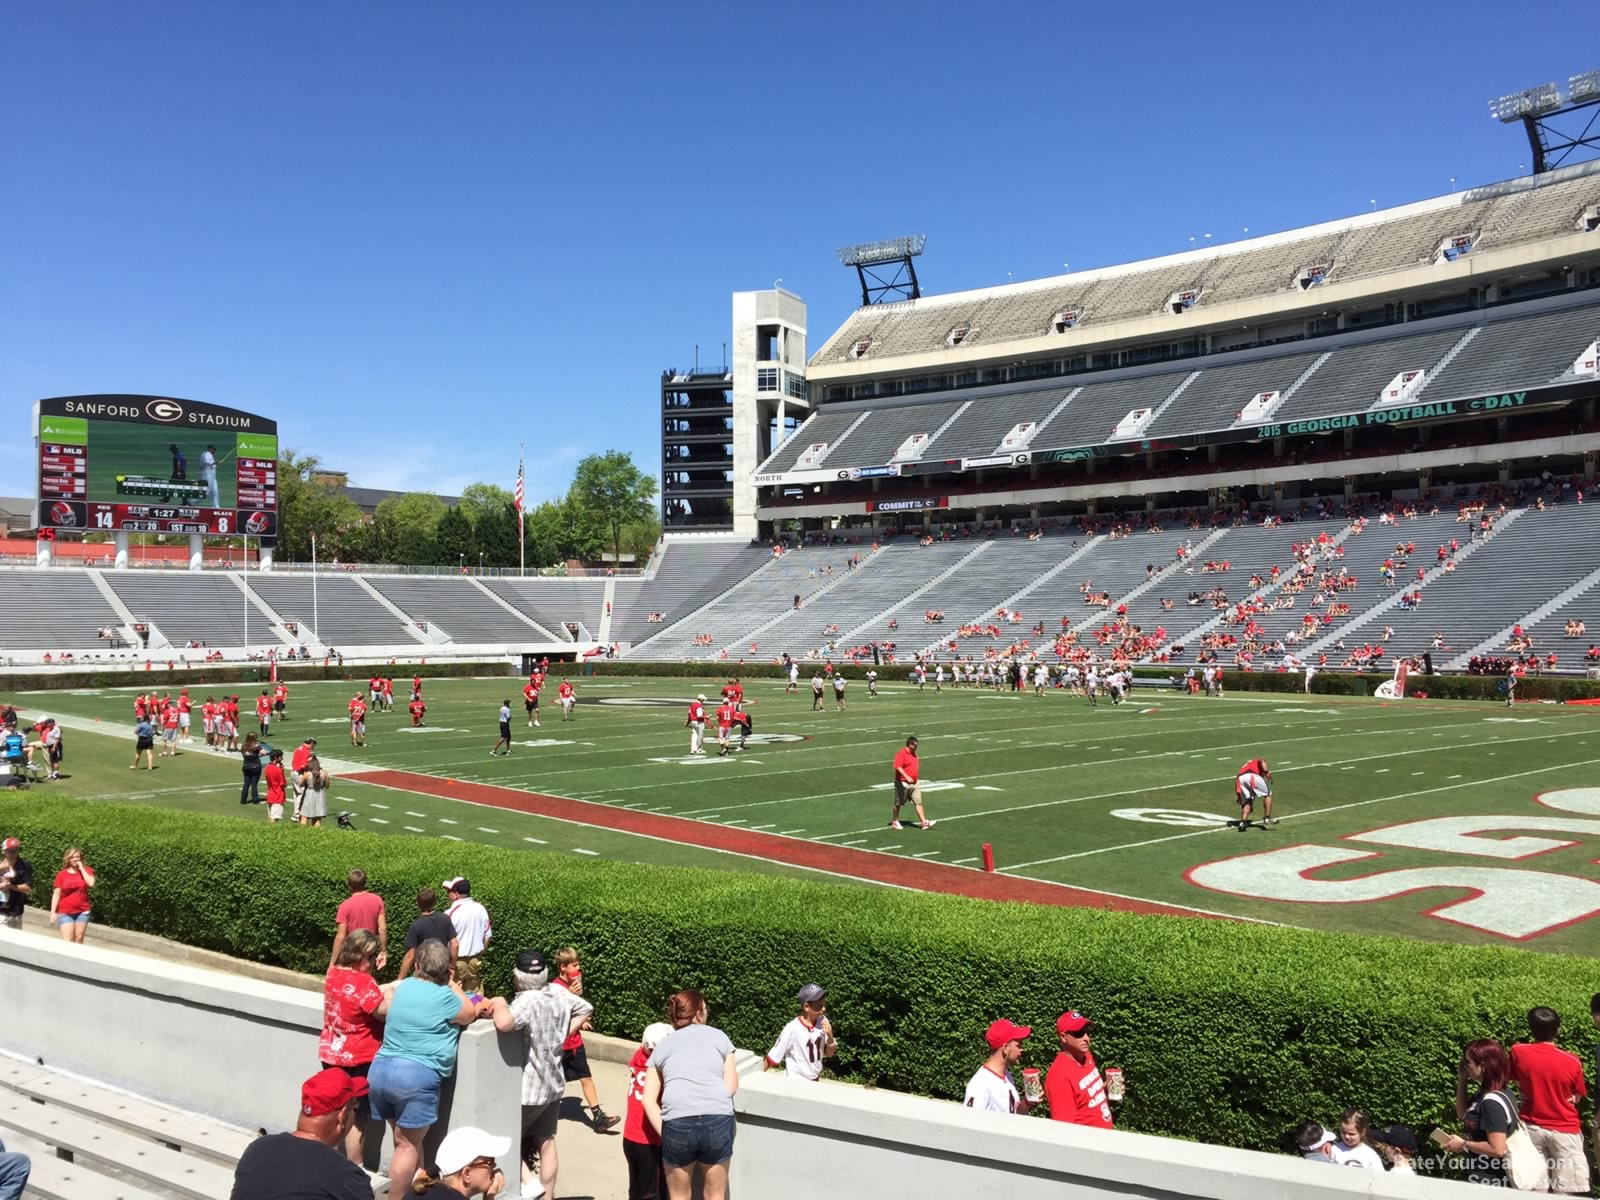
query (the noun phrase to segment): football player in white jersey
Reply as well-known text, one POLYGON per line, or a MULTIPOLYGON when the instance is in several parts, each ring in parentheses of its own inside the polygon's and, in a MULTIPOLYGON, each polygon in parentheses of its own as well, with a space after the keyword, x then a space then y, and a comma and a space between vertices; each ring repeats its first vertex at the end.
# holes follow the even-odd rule
POLYGON ((869 668, 865 675, 869 697, 876 697, 877 693, 878 672, 873 668, 869 668))

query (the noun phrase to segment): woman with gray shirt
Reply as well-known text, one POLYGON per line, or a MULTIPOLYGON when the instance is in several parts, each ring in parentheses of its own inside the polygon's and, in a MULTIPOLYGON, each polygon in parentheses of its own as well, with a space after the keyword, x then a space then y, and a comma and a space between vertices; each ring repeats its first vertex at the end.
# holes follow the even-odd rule
POLYGON ((690 1200, 696 1166, 703 1168, 703 1200, 725 1200, 735 1129, 733 1097, 739 1087, 733 1045, 725 1033, 707 1024, 707 1008, 701 992, 686 989, 670 997, 666 1014, 675 1031, 658 1045, 651 1057, 641 1099, 646 1116, 662 1138, 662 1157, 670 1200, 690 1200))

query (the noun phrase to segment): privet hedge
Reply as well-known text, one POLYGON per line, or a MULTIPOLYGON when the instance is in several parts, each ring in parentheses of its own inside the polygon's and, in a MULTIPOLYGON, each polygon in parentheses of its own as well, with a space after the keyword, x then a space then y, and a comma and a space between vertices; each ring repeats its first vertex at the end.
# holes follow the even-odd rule
POLYGON ((298 970, 322 972, 347 869, 360 865, 389 904, 392 959, 398 961, 416 890, 461 871, 494 916, 487 985, 504 992, 516 950, 580 946, 600 1031, 635 1037, 676 988, 701 987, 715 1021, 739 1044, 764 1051, 793 1010, 799 985, 815 979, 830 987, 830 1011, 840 1038, 839 1073, 864 1083, 955 1098, 984 1056, 984 1027, 1001 1014, 1035 1026, 1024 1062, 1045 1067, 1054 1053, 1053 1019, 1067 1006, 1081 1007, 1098 1021, 1096 1057, 1127 1071, 1131 1089, 1118 1121, 1125 1128, 1253 1148, 1286 1148, 1289 1129, 1307 1115, 1327 1121, 1356 1104, 1378 1121, 1453 1128, 1454 1069, 1463 1044, 1476 1037, 1519 1038, 1529 1006, 1550 1003, 1566 1016, 1576 1050, 1597 978, 1591 961, 1518 950, 1327 934, 1198 918, 1165 918, 1029 906, 712 871, 645 867, 410 837, 304 829, 30 796, 0 800, 0 829, 24 838, 26 852, 46 880, 67 844, 81 845, 100 874, 94 909, 111 923, 298 970))

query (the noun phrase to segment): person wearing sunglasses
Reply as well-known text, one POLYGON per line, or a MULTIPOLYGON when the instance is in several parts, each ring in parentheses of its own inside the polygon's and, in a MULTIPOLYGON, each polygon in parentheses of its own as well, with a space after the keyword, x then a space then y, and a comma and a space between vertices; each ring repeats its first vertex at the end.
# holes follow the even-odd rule
POLYGON ((499 1156, 507 1154, 512 1146, 509 1138, 493 1136, 479 1128, 469 1126, 451 1130, 441 1142, 435 1156, 434 1171, 420 1173, 414 1184, 415 1195, 433 1200, 471 1200, 476 1197, 494 1198, 505 1187, 505 1178, 497 1162, 499 1156))

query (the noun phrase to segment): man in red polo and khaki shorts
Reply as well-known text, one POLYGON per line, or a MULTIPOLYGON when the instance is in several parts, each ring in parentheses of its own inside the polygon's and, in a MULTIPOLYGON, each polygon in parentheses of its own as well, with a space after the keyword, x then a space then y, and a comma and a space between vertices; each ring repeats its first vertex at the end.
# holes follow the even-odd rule
POLYGON ((920 765, 917 756, 918 740, 914 735, 908 737, 904 748, 897 752, 893 760, 894 804, 889 828, 897 830, 904 828, 899 819, 901 808, 908 800, 913 804, 922 830, 932 829, 934 823, 926 818, 919 781, 920 765))

